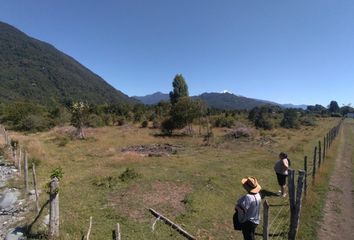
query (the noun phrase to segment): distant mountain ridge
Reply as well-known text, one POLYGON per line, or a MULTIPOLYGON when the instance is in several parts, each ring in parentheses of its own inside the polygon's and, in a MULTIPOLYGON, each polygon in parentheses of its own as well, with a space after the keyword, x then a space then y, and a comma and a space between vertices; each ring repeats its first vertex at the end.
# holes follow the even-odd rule
MULTIPOLYGON (((193 96, 194 99, 200 99, 207 103, 209 107, 228 110, 238 110, 245 109, 249 110, 257 106, 265 105, 267 104, 280 106, 286 108, 303 108, 303 109, 307 107, 307 105, 296 105, 288 104, 284 105, 277 103, 269 101, 257 99, 249 98, 242 96, 236 95, 225 91, 221 93, 211 92, 213 93, 204 93, 197 96, 193 96)), ((139 97, 135 96, 133 97, 145 104, 151 105, 156 104, 161 101, 169 101, 169 94, 162 93, 157 91, 156 93, 144 96, 139 97)))
POLYGON ((153 105, 159 103, 161 101, 169 101, 169 94, 165 94, 160 92, 155 92, 155 93, 144 96, 132 96, 132 98, 134 98, 140 101, 145 104, 149 105, 153 105))
POLYGON ((58 50, 50 44, 41 41, 28 36, 24 33, 12 26, 0 21, 0 101, 30 101, 45 104, 52 101, 57 102, 81 100, 96 104, 107 103, 135 102, 136 101, 114 88, 101 78, 71 57, 58 50))

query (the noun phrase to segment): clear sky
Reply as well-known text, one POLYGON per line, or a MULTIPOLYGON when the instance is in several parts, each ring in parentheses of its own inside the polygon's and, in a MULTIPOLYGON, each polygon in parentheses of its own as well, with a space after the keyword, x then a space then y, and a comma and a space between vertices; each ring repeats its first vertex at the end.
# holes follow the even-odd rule
POLYGON ((172 88, 172 80, 177 73, 183 74, 189 87, 190 95, 227 90, 235 94, 282 103, 328 105, 331 100, 336 100, 340 105, 354 103, 354 0, 81 0, 0 0, 0 20, 13 25, 31 36, 50 43, 60 50, 73 57, 99 75, 116 88, 130 96, 151 94, 157 91, 168 93, 172 88))

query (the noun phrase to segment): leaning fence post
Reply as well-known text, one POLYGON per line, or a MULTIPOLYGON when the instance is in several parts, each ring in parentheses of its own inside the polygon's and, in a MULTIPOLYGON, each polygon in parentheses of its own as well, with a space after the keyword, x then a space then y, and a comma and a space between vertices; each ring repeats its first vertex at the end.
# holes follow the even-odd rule
POLYGON ((85 239, 88 240, 89 240, 91 232, 92 224, 92 216, 90 216, 89 225, 88 231, 85 239))
POLYGON ((29 191, 28 186, 28 155, 27 151, 25 151, 24 158, 24 179, 25 187, 25 191, 26 197, 29 191))
POLYGON ((54 177, 51 181, 50 184, 50 209, 49 228, 49 238, 52 239, 59 237, 59 182, 58 178, 54 177))
POLYGON ((307 168, 308 170, 307 163, 307 156, 305 156, 304 159, 304 169, 305 173, 304 182, 304 193, 306 197, 307 191, 307 168))
POLYGON ((302 201, 302 196, 304 180, 304 176, 306 173, 302 170, 300 170, 299 173, 297 185, 296 198, 294 209, 294 214, 293 214, 291 219, 289 232, 288 235, 288 239, 291 240, 295 240, 298 229, 300 216, 302 201))
POLYGON ((318 165, 319 163, 318 168, 320 168, 321 164, 321 160, 322 156, 321 153, 322 155, 321 145, 321 141, 319 141, 318 144, 318 165))
POLYGON ((317 165, 316 167, 317 163, 316 158, 317 150, 317 146, 315 146, 314 151, 313 166, 313 171, 312 176, 314 180, 316 173, 316 169, 317 165))
POLYGON ((263 240, 269 240, 269 205, 267 200, 266 199, 263 203, 263 240))
POLYGON ((35 193, 36 207, 37 215, 40 211, 39 202, 39 194, 37 188, 37 181, 36 174, 35 165, 36 164, 32 163, 32 167, 33 181, 34 189, 35 193))

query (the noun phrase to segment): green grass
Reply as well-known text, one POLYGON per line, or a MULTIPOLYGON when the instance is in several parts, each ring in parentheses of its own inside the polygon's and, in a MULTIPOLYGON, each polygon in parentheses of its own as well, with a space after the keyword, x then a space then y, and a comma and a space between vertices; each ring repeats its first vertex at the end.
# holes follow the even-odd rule
MULTIPOLYGON (((242 235, 231 228, 235 200, 245 193, 240 183, 241 179, 246 176, 256 176, 264 189, 275 193, 278 189, 276 178, 273 169, 273 165, 280 151, 288 152, 294 169, 303 168, 303 156, 307 153, 312 153, 313 147, 337 121, 337 119, 321 119, 319 126, 303 128, 299 130, 277 129, 270 131, 262 131, 262 136, 253 141, 232 141, 224 142, 221 137, 225 133, 220 129, 214 129, 215 141, 211 146, 205 146, 202 139, 198 137, 154 137, 153 130, 133 127, 109 127, 90 129, 87 133, 89 140, 71 140, 64 145, 59 146, 57 140, 66 136, 58 131, 23 136, 16 134, 21 143, 26 145, 32 157, 42 160, 37 170, 41 189, 45 189, 51 171, 59 166, 63 168, 64 176, 60 184, 61 239, 79 239, 86 233, 90 216, 94 216, 91 239, 109 239, 117 222, 121 223, 122 239, 185 239, 161 222, 157 222, 154 233, 150 229, 155 218, 145 209, 152 207, 180 225, 199 239, 240 239, 242 235), (156 143, 168 143, 181 146, 176 155, 160 157, 142 157, 135 154, 125 154, 120 151, 123 147, 140 144, 154 144, 156 143), (120 177, 128 169, 132 169, 140 176, 127 181, 121 181, 120 177)), ((274 197, 267 197, 270 204, 270 222, 284 205, 283 210, 271 229, 271 233, 287 232, 288 224, 288 199, 274 197)), ((41 227, 37 223, 34 227, 34 231, 40 231, 41 227)), ((47 196, 42 193, 41 202, 45 202, 47 196)), ((259 226, 256 232, 261 233, 263 227, 259 226)), ((330 166, 330 160, 325 166, 330 166)), ((331 151, 336 148, 335 144, 331 151)))

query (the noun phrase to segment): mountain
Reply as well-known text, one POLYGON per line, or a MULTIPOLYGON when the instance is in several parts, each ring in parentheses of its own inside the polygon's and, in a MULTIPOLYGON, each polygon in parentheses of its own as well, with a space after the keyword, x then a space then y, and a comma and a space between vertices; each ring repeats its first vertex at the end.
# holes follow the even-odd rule
POLYGON ((136 99, 144 103, 145 104, 149 105, 153 105, 159 103, 161 101, 169 101, 169 94, 165 94, 160 92, 157 92, 152 94, 144 96, 133 96, 132 98, 136 99))
POLYGON ((226 93, 204 93, 198 96, 196 96, 193 98, 204 100, 202 101, 206 102, 209 107, 220 109, 231 110, 240 110, 245 109, 249 110, 257 106, 266 105, 279 105, 279 104, 263 100, 261 100, 239 96, 233 94, 228 92, 224 92, 226 93))
POLYGON ((136 101, 114 88, 97 75, 71 57, 58 50, 50 44, 41 41, 28 36, 24 33, 12 26, 0 21, 0 101, 31 101, 44 104, 50 102, 63 102, 69 100, 82 100, 91 103, 114 103, 129 102, 136 101))
MULTIPOLYGON (((256 106, 267 105, 267 104, 276 105, 281 105, 276 103, 268 101, 249 98, 235 95, 226 91, 220 93, 204 93, 200 95, 191 97, 195 99, 200 99, 204 101, 209 107, 221 109, 232 110, 251 109, 256 106)), ((167 101, 169 100, 169 94, 158 92, 155 93, 150 95, 142 96, 139 97, 137 96, 132 97, 146 104, 151 105, 156 104, 162 100, 167 101)))
POLYGON ((285 108, 293 108, 306 110, 308 105, 303 104, 299 105, 289 104, 283 104, 281 105, 285 108))

